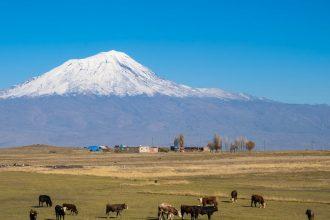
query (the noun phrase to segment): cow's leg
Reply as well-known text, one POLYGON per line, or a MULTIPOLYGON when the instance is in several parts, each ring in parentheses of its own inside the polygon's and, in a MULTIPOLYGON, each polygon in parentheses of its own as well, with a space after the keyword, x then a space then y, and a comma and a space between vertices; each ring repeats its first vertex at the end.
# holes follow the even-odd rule
POLYGON ((211 220, 211 214, 208 213, 208 220, 211 220))
POLYGON ((163 212, 162 211, 158 211, 158 220, 163 220, 163 212))

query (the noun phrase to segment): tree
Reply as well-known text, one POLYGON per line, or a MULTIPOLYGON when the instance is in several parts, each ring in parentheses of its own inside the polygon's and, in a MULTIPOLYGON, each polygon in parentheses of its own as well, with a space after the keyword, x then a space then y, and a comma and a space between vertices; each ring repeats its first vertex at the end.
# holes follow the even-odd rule
POLYGON ((247 141, 246 144, 246 148, 248 151, 252 151, 255 147, 255 142, 251 141, 247 141))
POLYGON ((247 139, 245 137, 241 136, 241 137, 236 138, 234 142, 231 144, 230 148, 230 152, 242 151, 246 149, 246 147, 247 139))
POLYGON ((184 142, 185 142, 183 134, 180 134, 178 138, 179 140, 179 148, 180 152, 184 152, 184 142))
POLYGON ((245 150, 246 146, 247 140, 245 137, 241 136, 239 137, 235 140, 235 144, 238 149, 238 150, 242 151, 245 150))
POLYGON ((230 152, 236 152, 238 148, 237 147, 235 143, 235 142, 231 144, 230 147, 230 152))
POLYGON ((214 136, 213 142, 213 146, 216 151, 217 152, 222 149, 222 140, 220 136, 216 134, 214 136))

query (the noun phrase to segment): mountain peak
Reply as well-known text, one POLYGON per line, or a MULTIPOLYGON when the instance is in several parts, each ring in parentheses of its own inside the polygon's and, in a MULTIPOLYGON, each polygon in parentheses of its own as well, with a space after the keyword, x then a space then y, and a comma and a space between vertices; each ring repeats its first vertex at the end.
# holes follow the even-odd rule
POLYGON ((242 94, 231 93, 218 89, 192 88, 188 86, 182 85, 166 80, 160 78, 153 72, 136 61, 126 54, 122 52, 112 50, 107 52, 102 52, 86 58, 80 59, 72 59, 42 75, 13 88, 5 91, 0 94, 0 98, 34 97, 54 95, 74 95, 72 94, 107 96, 113 95, 124 96, 147 95, 147 96, 162 95, 180 97, 187 97, 191 96, 204 97, 212 97, 224 99, 231 99, 248 100, 252 97, 242 94))

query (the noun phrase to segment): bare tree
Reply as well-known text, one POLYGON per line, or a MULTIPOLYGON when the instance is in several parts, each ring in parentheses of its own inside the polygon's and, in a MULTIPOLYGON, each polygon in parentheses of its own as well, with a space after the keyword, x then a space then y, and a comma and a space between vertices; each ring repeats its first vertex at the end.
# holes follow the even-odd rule
POLYGON ((230 152, 236 152, 238 148, 235 142, 231 144, 230 147, 230 152))
POLYGON ((241 136, 239 137, 235 140, 237 148, 239 148, 237 149, 241 151, 245 150, 246 146, 247 140, 245 137, 241 136))
POLYGON ((178 138, 179 140, 179 148, 180 152, 184 152, 184 146, 185 140, 183 134, 180 134, 178 138))
POLYGON ((241 136, 241 137, 236 138, 232 144, 231 144, 230 148, 230 152, 234 152, 241 151, 245 150, 246 148, 247 139, 245 137, 241 136))
POLYGON ((249 152, 253 150, 255 147, 255 142, 251 141, 247 141, 246 144, 246 148, 249 152))
POLYGON ((214 136, 213 143, 214 148, 216 151, 217 153, 220 149, 221 152, 222 148, 222 139, 219 135, 215 134, 214 136))

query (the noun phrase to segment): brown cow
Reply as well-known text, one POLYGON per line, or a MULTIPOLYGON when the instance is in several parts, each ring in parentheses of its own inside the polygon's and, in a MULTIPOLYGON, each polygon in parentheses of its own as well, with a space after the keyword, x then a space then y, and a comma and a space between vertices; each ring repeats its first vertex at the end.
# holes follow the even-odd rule
POLYGON ((307 215, 308 219, 309 220, 314 220, 314 212, 312 210, 308 209, 307 209, 305 213, 307 215))
POLYGON ((260 206, 258 207, 262 208, 265 208, 266 206, 266 204, 263 197, 259 195, 252 195, 251 198, 251 207, 252 207, 254 203, 255 208, 256 207, 258 203, 260 206))
POLYGON ((66 210, 70 211, 72 215, 72 213, 73 213, 77 215, 78 215, 78 211, 76 205, 72 204, 69 204, 65 203, 61 206, 66 207, 66 210))
POLYGON ((218 205, 217 198, 214 196, 209 196, 211 197, 206 197, 200 198, 198 199, 200 203, 204 206, 209 205, 217 206, 218 205))
POLYGON ((125 204, 107 204, 106 207, 106 213, 108 216, 109 218, 110 212, 115 212, 116 214, 116 216, 121 215, 121 212, 126 209, 128 209, 128 206, 125 204))
POLYGON ((237 202, 237 198, 238 194, 236 190, 233 190, 231 193, 231 201, 233 202, 237 202))
POLYGON ((171 220, 175 217, 173 216, 177 216, 181 217, 181 213, 175 208, 171 205, 166 203, 163 203, 158 206, 158 220, 163 220, 164 216, 164 214, 167 215, 167 219, 171 220))

